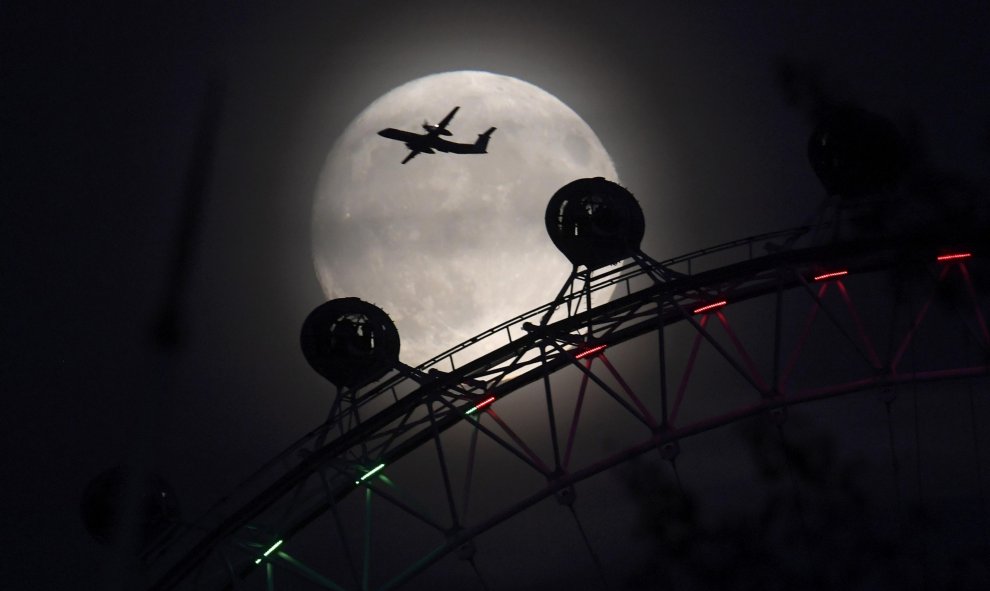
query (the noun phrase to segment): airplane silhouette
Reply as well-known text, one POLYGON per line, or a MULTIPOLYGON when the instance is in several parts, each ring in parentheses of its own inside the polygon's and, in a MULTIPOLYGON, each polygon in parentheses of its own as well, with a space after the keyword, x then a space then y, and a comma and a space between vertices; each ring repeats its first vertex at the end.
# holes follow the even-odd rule
POLYGON ((411 152, 401 163, 405 164, 419 154, 424 153, 431 154, 437 151, 446 153, 469 154, 482 154, 487 153, 487 146, 492 133, 497 129, 493 126, 479 136, 474 144, 453 142, 439 137, 453 135, 446 128, 460 107, 456 105, 453 110, 436 125, 432 125, 424 121, 422 126, 426 133, 422 134, 390 128, 379 131, 378 135, 386 138, 404 142, 411 152))

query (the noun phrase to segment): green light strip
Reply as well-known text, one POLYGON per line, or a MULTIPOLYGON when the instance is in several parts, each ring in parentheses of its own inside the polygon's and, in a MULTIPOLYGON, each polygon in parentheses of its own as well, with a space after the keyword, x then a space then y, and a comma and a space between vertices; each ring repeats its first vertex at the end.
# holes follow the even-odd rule
MULTIPOLYGON (((275 550, 285 542, 281 539, 276 542, 267 550, 263 553, 262 557, 267 557, 275 550)), ((255 560, 255 564, 260 564, 263 558, 259 558, 255 560)))
POLYGON ((487 406, 491 404, 496 400, 495 396, 491 396, 474 407, 469 410, 464 414, 468 416, 482 408, 487 406))
POLYGON ((377 466, 369 471, 365 474, 357 481, 355 481, 355 484, 359 484, 367 479, 380 470, 386 466, 382 463, 377 466))

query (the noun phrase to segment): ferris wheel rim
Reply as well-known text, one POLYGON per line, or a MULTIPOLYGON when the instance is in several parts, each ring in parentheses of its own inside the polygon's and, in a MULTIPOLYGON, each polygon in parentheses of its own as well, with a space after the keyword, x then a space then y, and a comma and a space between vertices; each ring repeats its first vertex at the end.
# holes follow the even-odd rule
MULTIPOLYGON (((872 241, 860 243, 847 243, 782 252, 710 270, 667 285, 659 285, 627 295, 562 321, 560 325, 580 324, 595 315, 618 309, 635 302, 657 297, 666 289, 668 293, 677 290, 697 289, 704 284, 715 283, 740 274, 750 275, 758 268, 767 269, 820 259, 827 253, 832 253, 830 258, 857 257, 864 260, 859 270, 887 268, 908 242, 912 249, 931 249, 930 245, 919 245, 917 238, 899 241, 872 241), (878 254, 880 249, 871 250, 863 246, 877 246, 888 245, 889 254, 878 254)), ((267 505, 258 505, 259 499, 270 499, 269 504, 291 489, 294 483, 312 473, 331 453, 333 449, 346 450, 345 444, 358 440, 376 425, 395 418, 406 406, 412 406, 428 398, 428 393, 419 393, 425 385, 369 419, 360 428, 345 434, 303 460, 293 469, 225 520, 189 552, 186 557, 205 556, 216 541, 230 534, 267 505)), ((470 362, 455 370, 436 379, 434 388, 447 387, 494 362, 522 350, 530 350, 537 347, 541 337, 535 333, 519 338, 514 342, 470 362)), ((563 356, 558 356, 553 363, 545 363, 500 386, 500 399, 572 362, 563 356)), ((644 321, 620 333, 608 345, 617 345, 657 329, 656 322, 644 321)), ((568 482, 536 494, 541 495, 526 506, 532 505, 562 487, 590 477, 607 468, 607 466, 570 482, 571 476, 563 476, 561 482, 568 482)), ((760 404, 752 413, 762 412, 772 407, 793 405, 814 400, 795 398, 760 404)), ((762 296, 780 287, 773 287, 768 284, 732 301, 735 303, 762 296)), ((171 589, 174 569, 170 570, 150 588, 156 589, 171 589)), ((644 442, 645 448, 636 455, 661 443, 690 436, 693 433, 680 433, 676 437, 665 434, 666 439, 660 442, 644 442)), ((883 385, 878 382, 827 395, 836 396, 883 385)), ((421 441, 395 457, 396 461, 430 439, 424 436, 421 441)), ((181 569, 187 574, 199 561, 179 560, 190 568, 181 569)), ((973 375, 986 375, 988 369, 986 365, 973 369, 973 375)), ((745 417, 740 417, 720 423, 712 428, 724 426, 745 417)), ((800 283, 796 278, 786 289, 797 287, 800 283)), ((307 521, 292 529, 294 533, 306 525, 307 521)), ((472 539, 480 531, 465 539, 472 539)), ((684 318, 670 320, 676 323, 684 318)), ((454 548, 454 543, 444 555, 454 548)), ((448 428, 457 422, 452 420, 448 428)))

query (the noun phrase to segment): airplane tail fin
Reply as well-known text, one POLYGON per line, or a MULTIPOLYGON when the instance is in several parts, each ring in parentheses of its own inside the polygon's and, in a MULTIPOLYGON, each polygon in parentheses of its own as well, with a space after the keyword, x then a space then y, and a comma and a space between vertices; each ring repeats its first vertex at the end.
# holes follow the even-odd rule
POLYGON ((489 141, 492 134, 496 129, 496 127, 491 127, 485 132, 479 135, 477 140, 474 146, 477 149, 478 153, 486 153, 489 141))

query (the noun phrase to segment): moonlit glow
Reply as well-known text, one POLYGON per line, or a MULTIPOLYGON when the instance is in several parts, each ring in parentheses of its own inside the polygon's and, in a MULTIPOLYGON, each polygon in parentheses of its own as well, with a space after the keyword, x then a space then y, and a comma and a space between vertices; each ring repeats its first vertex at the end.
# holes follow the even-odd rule
MULTIPOLYGON (((508 319, 550 301, 568 278, 571 265, 547 237, 543 218, 548 201, 559 188, 575 179, 598 176, 618 181, 613 162, 591 128, 565 104, 542 89, 516 78, 477 71, 462 71, 432 75, 403 84, 374 101, 347 127, 330 152, 318 183, 313 210, 313 257, 318 279, 327 298, 355 296, 380 306, 395 321, 401 340, 400 358, 414 366, 508 319), (405 165, 399 163, 410 153, 404 144, 376 135, 386 127, 418 132, 424 118, 441 118, 457 105, 460 109, 447 127, 454 142, 473 143, 488 127, 496 127, 485 154, 420 154, 405 165)), ((472 357, 486 352, 481 344, 471 348, 472 357)), ((491 342, 490 350, 506 343, 491 342)))

